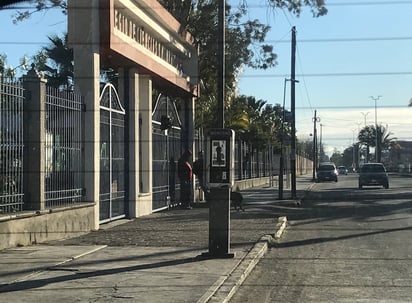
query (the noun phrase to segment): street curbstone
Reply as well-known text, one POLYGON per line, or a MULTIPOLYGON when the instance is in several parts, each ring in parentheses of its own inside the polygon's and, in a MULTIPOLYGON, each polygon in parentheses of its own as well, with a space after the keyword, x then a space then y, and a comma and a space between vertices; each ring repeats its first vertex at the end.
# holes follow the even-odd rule
POLYGON ((278 218, 278 222, 276 225, 276 230, 273 236, 269 235, 262 236, 252 248, 240 261, 229 275, 223 281, 219 281, 218 285, 214 285, 207 293, 208 295, 201 298, 197 303, 228 303, 235 293, 262 258, 263 258, 267 251, 269 246, 275 241, 281 237, 287 225, 287 218, 284 216, 278 218))

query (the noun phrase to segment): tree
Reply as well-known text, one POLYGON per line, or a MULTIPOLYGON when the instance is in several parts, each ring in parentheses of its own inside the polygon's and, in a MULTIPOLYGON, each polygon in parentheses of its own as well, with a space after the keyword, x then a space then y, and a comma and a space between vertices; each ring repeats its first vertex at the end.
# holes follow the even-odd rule
POLYGON ((387 150, 391 148, 395 148, 399 147, 396 137, 390 137, 394 134, 388 130, 388 129, 381 124, 376 127, 373 125, 366 126, 359 131, 358 140, 362 143, 368 146, 372 146, 373 147, 378 148, 376 162, 381 162, 382 151, 387 150), (378 147, 376 147, 376 143, 378 140, 378 147), (376 134, 378 139, 376 141, 376 134))
POLYGON ((0 76, 1 78, 5 78, 12 77, 12 70, 11 68, 7 66, 7 55, 3 54, 0 54, 0 76))
POLYGON ((50 45, 42 48, 33 58, 34 63, 37 70, 44 73, 49 85, 58 88, 64 88, 70 90, 73 88, 74 69, 73 54, 73 50, 69 48, 67 44, 68 40, 68 36, 67 33, 61 37, 54 35, 47 38, 51 41, 50 45))
POLYGON ((305 139, 307 140, 297 140, 297 148, 298 154, 300 154, 312 160, 313 160, 313 140, 309 139, 305 139))
POLYGON ((17 11, 13 17, 13 23, 17 24, 17 23, 25 20, 29 18, 33 14, 41 11, 46 10, 57 7, 61 9, 62 13, 66 14, 67 10, 67 0, 2 0, 0 3, 0 8, 12 7, 16 7, 17 11), (21 6, 17 6, 17 4, 22 4, 20 3, 24 3, 29 4, 25 7, 21 6), (30 6, 31 3, 34 6, 30 6))
POLYGON ((330 156, 330 161, 334 163, 335 163, 336 167, 337 166, 343 165, 343 156, 335 147, 335 149, 331 157, 330 156))
POLYGON ((1 79, 8 78, 12 78, 16 77, 16 73, 18 69, 22 70, 26 70, 27 68, 27 59, 28 58, 24 57, 20 60, 20 64, 16 67, 8 66, 7 61, 7 55, 5 54, 1 54, 0 52, 0 77, 1 79))
MULTIPOLYGON (((217 81, 216 77, 217 65, 217 15, 219 0, 182 1, 178 0, 161 0, 162 5, 180 22, 183 30, 187 30, 197 39, 200 51, 199 68, 202 90, 201 96, 196 103, 196 121, 198 126, 207 127, 216 125, 217 95, 217 81)), ((274 51, 273 46, 265 43, 265 39, 270 27, 257 20, 248 20, 246 16, 250 9, 247 5, 247 1, 241 1, 239 6, 234 9, 226 4, 226 36, 225 53, 226 59, 225 73, 226 109, 233 108, 232 102, 236 93, 238 76, 244 66, 260 69, 266 69, 276 66, 277 57, 274 51)), ((273 9, 286 9, 299 16, 303 6, 310 6, 315 17, 325 15, 327 11, 323 0, 295 0, 291 1, 267 0, 268 6, 273 9)))
MULTIPOLYGON (((217 110, 217 79, 216 75, 217 67, 217 23, 218 17, 217 13, 220 2, 216 0, 158 0, 181 24, 180 32, 189 31, 195 38, 200 51, 199 58, 199 77, 202 89, 201 96, 196 102, 195 121, 197 126, 212 127, 216 125, 217 119, 215 114, 217 110)), ((249 20, 248 13, 254 7, 248 7, 248 0, 241 0, 236 8, 226 5, 226 30, 225 59, 226 85, 225 108, 228 115, 229 109, 241 115, 241 110, 234 110, 234 101, 236 97, 238 77, 242 70, 246 66, 258 69, 267 69, 276 66, 277 57, 272 44, 264 43, 270 26, 257 20, 249 20)), ((310 8, 315 18, 327 14, 324 0, 265 0, 270 10, 286 9, 295 15, 299 16, 305 6, 310 8)), ((267 142, 267 136, 272 133, 272 127, 275 126, 274 132, 279 134, 279 130, 275 129, 282 124, 271 121, 270 108, 267 115, 259 117, 258 124, 249 125, 248 133, 251 139, 260 142, 267 142), (266 117, 270 120, 262 122, 266 117)), ((24 2, 35 5, 24 10, 19 10, 15 18, 15 22, 27 19, 34 13, 43 10, 58 7, 65 13, 67 8, 66 0, 29 0, 24 2)), ((50 74, 56 69, 54 65, 47 69, 50 74)), ((247 117, 243 113, 241 118, 247 117)))
POLYGON ((342 165, 348 168, 351 167, 357 167, 357 164, 359 160, 357 154, 357 145, 354 144, 344 150, 342 156, 342 165))

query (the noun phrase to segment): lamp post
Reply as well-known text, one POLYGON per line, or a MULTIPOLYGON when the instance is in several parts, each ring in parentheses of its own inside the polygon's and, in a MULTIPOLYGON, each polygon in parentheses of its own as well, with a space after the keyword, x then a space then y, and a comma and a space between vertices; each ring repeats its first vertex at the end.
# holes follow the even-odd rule
MULTIPOLYGON (((366 144, 366 158, 365 162, 368 162, 369 156, 369 146, 370 145, 366 144)), ((367 115, 371 112, 365 112, 367 113, 362 112, 361 113, 364 117, 364 124, 365 128, 367 124, 366 121, 366 119, 367 115)))
POLYGON ((313 176, 313 181, 317 180, 316 179, 317 158, 317 132, 316 123, 321 121, 319 117, 317 117, 317 112, 315 109, 314 113, 313 122, 314 123, 313 128, 313 168, 312 172, 313 176))
POLYGON ((364 117, 364 122, 365 128, 367 123, 366 124, 366 119, 367 115, 371 112, 365 112, 367 113, 361 112, 361 113, 364 117))
POLYGON ((379 151, 378 143, 379 145, 378 136, 377 118, 377 102, 382 96, 380 95, 376 97, 372 96, 369 97, 374 101, 375 107, 375 162, 378 162, 378 149, 379 151))
MULTIPOLYGON (((284 153, 283 149, 284 137, 284 133, 285 113, 285 103, 286 89, 286 85, 288 81, 292 81, 292 79, 285 78, 284 80, 283 99, 282 116, 281 133, 281 142, 280 155, 279 172, 278 183, 279 181, 278 192, 278 196, 279 200, 283 200, 283 183, 284 163, 284 153)), ((300 81, 298 80, 293 80, 293 82, 297 83, 300 81)))

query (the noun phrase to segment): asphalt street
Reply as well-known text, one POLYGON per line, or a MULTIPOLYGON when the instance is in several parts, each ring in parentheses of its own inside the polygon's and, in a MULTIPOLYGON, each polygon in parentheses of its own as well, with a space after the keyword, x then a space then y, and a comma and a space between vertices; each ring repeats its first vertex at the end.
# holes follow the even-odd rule
POLYGON ((412 244, 410 237, 412 226, 412 190, 410 186, 411 178, 404 178, 397 176, 391 176, 391 186, 389 190, 379 187, 357 188, 357 175, 340 176, 339 183, 329 182, 316 184, 302 202, 302 212, 288 218, 288 226, 282 238, 270 248, 266 254, 233 297, 230 303, 251 302, 412 302, 412 244))

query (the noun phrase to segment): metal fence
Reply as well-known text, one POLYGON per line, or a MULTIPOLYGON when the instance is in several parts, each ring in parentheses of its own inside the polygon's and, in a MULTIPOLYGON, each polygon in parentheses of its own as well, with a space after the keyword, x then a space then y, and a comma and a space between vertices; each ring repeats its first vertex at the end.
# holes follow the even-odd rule
MULTIPOLYGON (((44 169, 45 184, 44 193, 44 207, 57 207, 81 202, 83 184, 82 127, 82 112, 83 102, 82 97, 71 92, 60 91, 51 87, 46 87, 46 94, 40 97, 40 100, 30 100, 30 102, 45 102, 44 144, 41 149, 45 156, 44 169)), ((0 215, 22 211, 25 209, 24 188, 23 184, 24 176, 24 128, 31 125, 25 125, 23 117, 25 110, 25 94, 37 95, 27 91, 21 81, 1 79, 0 84, 0 215)), ((38 135, 38 138, 30 138, 30 140, 36 140, 42 136, 38 135)))
POLYGON ((270 176, 272 170, 274 165, 274 158, 270 157, 271 149, 270 147, 266 147, 263 151, 259 151, 250 144, 244 141, 236 140, 235 143, 235 180, 241 180, 255 178, 266 177, 270 176))
POLYGON ((21 83, 17 81, 8 81, 0 80, 0 214, 17 212, 22 210, 24 201, 23 186, 23 118, 24 90, 21 83))
POLYGON ((61 91, 51 87, 46 87, 46 95, 45 148, 46 157, 45 166, 45 199, 46 207, 54 207, 67 205, 81 201, 83 180, 82 167, 83 162, 82 159, 82 111, 83 101, 82 97, 71 92, 61 91))

